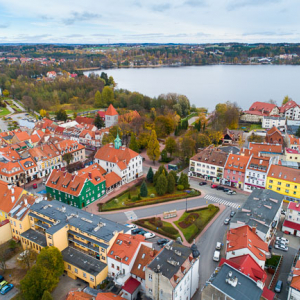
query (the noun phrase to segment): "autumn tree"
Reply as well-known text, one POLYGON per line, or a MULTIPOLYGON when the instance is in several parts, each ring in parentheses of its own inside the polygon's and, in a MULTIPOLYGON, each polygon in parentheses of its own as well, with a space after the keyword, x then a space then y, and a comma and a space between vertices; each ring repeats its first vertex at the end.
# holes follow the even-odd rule
POLYGON ((140 133, 137 139, 138 144, 140 149, 144 149, 147 148, 149 141, 151 133, 148 131, 144 131, 140 133))
POLYGON ((174 138, 172 137, 168 137, 166 140, 165 144, 165 148, 166 150, 170 155, 172 158, 172 154, 175 152, 176 148, 176 142, 174 138))
POLYGON ((9 92, 7 89, 4 89, 2 93, 4 97, 8 97, 10 93, 9 92))
POLYGON ((102 97, 103 105, 109 106, 109 105, 113 103, 114 99, 114 94, 113 90, 109 86, 105 86, 102 91, 102 97))
POLYGON ((282 103, 282 105, 285 105, 287 102, 293 100, 287 95, 286 95, 283 100, 282 103))
POLYGON ((160 174, 157 180, 157 182, 155 186, 156 191, 159 196, 160 196, 164 195, 167 191, 168 186, 168 182, 166 177, 165 174, 160 174))
POLYGON ((173 119, 172 116, 169 115, 165 116, 161 115, 161 116, 156 117, 155 122, 155 128, 156 132, 159 137, 163 137, 167 136, 172 132, 175 130, 176 124, 173 119))
POLYGON ((41 300, 53 300, 53 298, 50 292, 46 290, 44 292, 41 300))
POLYGON ((29 248, 25 250, 20 258, 18 258, 18 263, 22 268, 27 269, 29 270, 33 265, 35 262, 37 257, 37 253, 33 250, 29 248))
POLYGON ((70 152, 66 152, 68 153, 63 154, 62 158, 64 162, 65 161, 67 164, 68 167, 73 158, 73 154, 70 152))
POLYGON ((155 161, 158 161, 160 154, 160 146, 158 141, 157 138, 155 130, 152 130, 150 138, 148 144, 147 150, 147 154, 149 158, 149 159, 153 161, 153 164, 155 164, 155 161))
POLYGON ((33 99, 29 96, 23 96, 22 98, 22 102, 25 108, 29 111, 32 109, 33 109, 33 99))
POLYGON ((139 153, 139 148, 138 143, 136 139, 136 137, 134 133, 131 133, 131 136, 129 146, 130 149, 138 153, 139 153))
POLYGON ((96 108, 100 108, 103 107, 102 96, 99 90, 95 93, 95 98, 94 105, 96 108))
POLYGON ((39 113, 40 113, 40 116, 44 118, 47 114, 47 111, 45 109, 41 109, 39 113))
POLYGON ((192 138, 188 136, 184 136, 184 137, 179 139, 178 142, 177 146, 177 150, 179 158, 183 161, 187 161, 190 157, 192 157, 195 152, 195 142, 192 138))
POLYGON ((260 143, 264 142, 264 137, 259 135, 257 135, 253 133, 249 136, 248 137, 248 142, 253 142, 260 143))

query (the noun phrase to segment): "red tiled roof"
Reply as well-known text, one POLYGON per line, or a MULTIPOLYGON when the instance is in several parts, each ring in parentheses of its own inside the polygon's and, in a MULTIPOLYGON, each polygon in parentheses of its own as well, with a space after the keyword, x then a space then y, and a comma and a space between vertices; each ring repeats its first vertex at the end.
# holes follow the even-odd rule
POLYGON ((250 142, 249 145, 249 149, 252 150, 259 152, 279 153, 281 153, 283 152, 281 144, 276 144, 260 143, 256 143, 250 142))
POLYGON ((23 131, 24 132, 16 132, 15 135, 18 139, 20 141, 25 141, 30 140, 30 137, 27 132, 23 131))
POLYGON ((90 118, 86 117, 77 116, 75 120, 76 120, 77 123, 82 124, 94 124, 94 118, 90 118))
POLYGON ((264 169, 260 168, 259 170, 260 172, 264 172, 266 173, 268 169, 270 160, 270 157, 254 156, 252 156, 249 163, 248 168, 248 169, 253 170, 258 170, 259 165, 261 168, 262 166, 265 167, 264 169))
POLYGON ((274 292, 270 290, 265 286, 263 290, 262 297, 268 300, 273 300, 275 298, 275 294, 274 292))
POLYGON ((99 110, 98 113, 98 114, 101 118, 105 118, 105 111, 103 111, 99 110))
POLYGON ((263 102, 254 102, 249 109, 249 111, 261 111, 270 112, 276 107, 278 107, 275 104, 263 102))
POLYGON ((282 134, 278 129, 276 126, 274 126, 266 132, 266 135, 270 136, 268 135, 274 135, 272 134, 277 133, 281 135, 282 137, 282 134))
POLYGON ((268 177, 276 178, 276 179, 288 181, 298 183, 300 183, 300 170, 298 169, 291 168, 280 165, 271 165, 271 166, 268 173, 268 177))
POLYGON ((110 292, 107 293, 98 293, 97 298, 96 296, 96 300, 125 300, 127 299, 120 296, 114 294, 110 292))
POLYGON ((289 202, 288 209, 293 209, 291 210, 299 211, 300 213, 300 204, 293 202, 289 202))
POLYGON ((284 226, 295 230, 300 231, 300 224, 295 223, 287 220, 285 220, 282 226, 284 226))
POLYGON ((90 130, 86 130, 86 129, 82 131, 79 136, 83 138, 85 138, 86 135, 89 134, 93 140, 95 137, 95 132, 90 130))
POLYGON ((32 143, 38 143, 40 141, 40 137, 36 134, 30 136, 31 142, 32 143))
POLYGON ((281 113, 285 113, 288 109, 293 108, 299 105, 294 101, 293 100, 289 100, 287 103, 280 107, 280 111, 281 113))
POLYGON ((121 181, 122 181, 122 178, 119 176, 114 172, 111 172, 105 175, 106 184, 106 188, 108 188, 121 181))
POLYGON ((246 171, 246 167, 250 158, 251 157, 234 154, 229 154, 225 167, 225 169, 230 170, 238 171, 240 172, 244 172, 246 171))
POLYGON ((134 278, 130 277, 125 283, 123 287, 122 288, 122 289, 130 294, 133 294, 136 289, 138 288, 141 283, 134 278))
POLYGON ((1 181, 0 182, 0 210, 2 210, 4 212, 9 213, 10 211, 15 205, 17 201, 20 197, 23 191, 23 189, 19 187, 13 187, 13 189, 8 189, 8 183, 1 181), (12 196, 15 197, 13 203, 12 200, 12 196))
POLYGON ((94 299, 93 296, 89 295, 89 294, 79 291, 70 291, 67 296, 66 300, 90 300, 94 299))
POLYGON ((112 104, 111 103, 105 113, 105 115, 111 116, 118 115, 118 113, 115 108, 114 108, 112 104))

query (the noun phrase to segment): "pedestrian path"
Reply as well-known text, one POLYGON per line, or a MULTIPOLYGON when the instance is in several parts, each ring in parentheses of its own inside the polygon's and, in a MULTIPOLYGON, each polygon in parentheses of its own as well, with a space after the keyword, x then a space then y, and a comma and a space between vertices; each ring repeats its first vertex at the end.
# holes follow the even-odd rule
POLYGON ((129 220, 137 220, 137 216, 134 211, 128 211, 124 212, 124 213, 128 219, 129 220))
POLYGON ((238 209, 239 207, 240 209, 240 205, 236 203, 231 202, 217 197, 210 195, 205 195, 204 198, 213 202, 214 202, 227 206, 238 209))

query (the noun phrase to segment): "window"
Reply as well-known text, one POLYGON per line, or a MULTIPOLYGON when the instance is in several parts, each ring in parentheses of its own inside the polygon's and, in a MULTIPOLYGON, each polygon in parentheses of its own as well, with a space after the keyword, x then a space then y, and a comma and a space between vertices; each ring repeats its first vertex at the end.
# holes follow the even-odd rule
POLYGON ((278 187, 277 186, 277 191, 280 191, 282 189, 278 187))
POLYGON ((269 180, 269 183, 273 183, 273 180, 269 180))
POLYGON ((145 254, 143 252, 142 257, 143 260, 145 258, 145 254))
POLYGON ((69 265, 68 264, 68 269, 71 270, 71 266, 69 265))
POLYGON ((90 281, 94 281, 94 277, 90 276, 90 281))
POLYGON ((289 193, 289 190, 287 189, 284 191, 287 193, 289 193))
POLYGON ((152 281, 152 274, 149 274, 149 281, 152 281))
POLYGON ((141 268, 141 264, 139 264, 138 267, 139 270, 141 268))
POLYGON ((75 273, 78 274, 78 270, 79 269, 75 268, 75 273))
POLYGON ((83 277, 86 278, 86 273, 83 272, 83 277))
POLYGON ((278 181, 278 185, 281 185, 281 182, 278 181))
POLYGON ((286 184, 286 187, 290 187, 290 184, 286 184))
POLYGON ((111 264, 111 267, 114 268, 114 264, 111 264))
POLYGON ((152 290, 153 289, 149 288, 149 293, 152 294, 152 290))
POLYGON ((118 272, 120 269, 120 267, 118 265, 117 268, 118 272))
POLYGON ((269 185, 269 188, 272 189, 272 185, 269 185))

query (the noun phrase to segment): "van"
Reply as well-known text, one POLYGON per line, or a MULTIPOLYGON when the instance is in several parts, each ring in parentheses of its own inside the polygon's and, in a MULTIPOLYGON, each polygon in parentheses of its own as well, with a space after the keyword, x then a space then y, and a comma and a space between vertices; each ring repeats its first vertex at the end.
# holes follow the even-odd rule
POLYGON ((214 251, 213 260, 217 262, 219 262, 220 258, 220 251, 214 251))
POLYGON ((215 249, 217 250, 221 250, 222 246, 222 243, 218 242, 217 241, 215 249))

